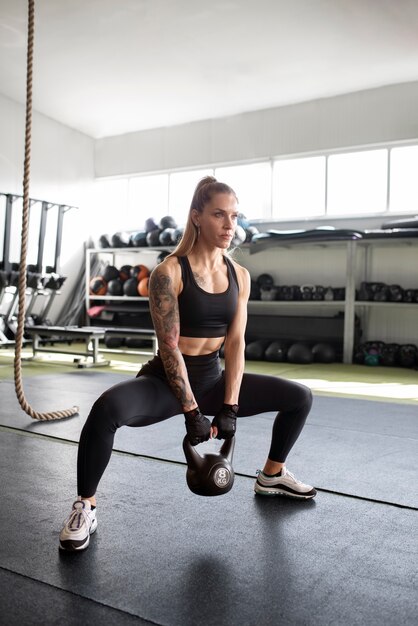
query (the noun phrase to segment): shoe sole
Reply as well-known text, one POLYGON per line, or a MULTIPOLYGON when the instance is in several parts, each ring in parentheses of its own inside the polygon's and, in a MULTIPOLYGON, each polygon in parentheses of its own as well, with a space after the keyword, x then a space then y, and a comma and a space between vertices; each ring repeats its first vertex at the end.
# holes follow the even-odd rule
POLYGON ((97 527, 97 520, 95 519, 93 523, 89 533, 83 543, 69 539, 69 540, 60 541, 59 546, 60 550, 68 552, 80 551, 84 550, 89 546, 90 540, 90 536, 96 531, 97 527))
POLYGON ((279 489, 278 488, 274 489, 258 485, 254 489, 255 495, 270 496, 280 496, 300 500, 306 500, 314 498, 316 496, 317 492, 305 494, 298 494, 289 492, 285 490, 279 489))

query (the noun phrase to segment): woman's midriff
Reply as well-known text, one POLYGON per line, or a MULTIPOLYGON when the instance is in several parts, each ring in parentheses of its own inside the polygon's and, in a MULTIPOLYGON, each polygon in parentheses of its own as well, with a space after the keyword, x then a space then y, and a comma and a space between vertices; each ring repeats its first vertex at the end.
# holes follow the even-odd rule
POLYGON ((179 338, 178 346, 181 353, 190 356, 196 356, 210 354, 219 350, 224 341, 224 337, 214 338, 205 338, 183 337, 179 338))

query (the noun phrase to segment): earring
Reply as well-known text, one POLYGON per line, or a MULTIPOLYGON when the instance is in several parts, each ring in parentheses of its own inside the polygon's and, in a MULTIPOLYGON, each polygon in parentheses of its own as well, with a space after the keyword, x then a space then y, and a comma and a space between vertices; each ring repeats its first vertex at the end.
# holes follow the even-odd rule
POLYGON ((200 234, 200 224, 196 224, 197 232, 197 237, 199 240, 200 234))

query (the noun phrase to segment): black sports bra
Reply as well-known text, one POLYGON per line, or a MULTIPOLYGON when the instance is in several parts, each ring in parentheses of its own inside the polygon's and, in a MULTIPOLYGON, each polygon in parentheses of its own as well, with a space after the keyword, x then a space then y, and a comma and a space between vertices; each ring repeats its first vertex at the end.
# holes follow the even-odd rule
POLYGON ((197 284, 187 257, 177 257, 181 266, 183 287, 182 291, 178 297, 178 301, 180 320, 180 336, 205 338, 222 337, 226 335, 228 327, 234 318, 237 306, 239 289, 238 282, 234 266, 228 257, 223 256, 227 266, 228 286, 223 293, 210 293, 205 291, 197 284))

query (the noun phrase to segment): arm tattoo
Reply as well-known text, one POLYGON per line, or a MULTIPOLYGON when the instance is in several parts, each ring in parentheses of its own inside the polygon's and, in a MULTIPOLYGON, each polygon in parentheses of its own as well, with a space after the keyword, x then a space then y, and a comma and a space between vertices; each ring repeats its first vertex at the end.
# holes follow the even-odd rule
POLYGON ((194 399, 187 381, 187 373, 177 345, 180 331, 180 324, 177 300, 171 277, 158 271, 151 275, 149 295, 150 310, 154 326, 159 342, 160 351, 168 381, 176 397, 181 403, 185 410, 194 406, 194 399))

